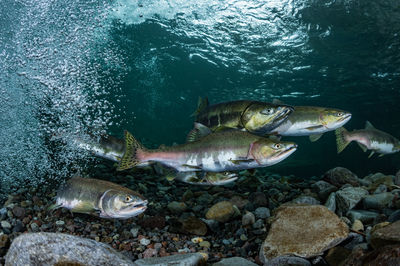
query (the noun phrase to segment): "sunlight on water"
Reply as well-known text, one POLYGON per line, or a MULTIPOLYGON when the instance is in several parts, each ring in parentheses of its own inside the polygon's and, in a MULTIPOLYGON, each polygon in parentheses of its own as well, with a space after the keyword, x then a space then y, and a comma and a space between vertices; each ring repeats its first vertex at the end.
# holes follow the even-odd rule
POLYGON ((87 131, 103 131, 113 122, 114 114, 113 107, 106 98, 111 90, 117 91, 118 77, 124 73, 120 68, 124 67, 117 49, 110 49, 112 45, 107 35, 107 1, 83 1, 71 3, 48 1, 7 1, 0 2, 0 9, 5 16, 0 21, 2 26, 0 30, 2 55, 0 57, 0 64, 2 71, 0 82, 1 93, 0 102, 1 114, 0 153, 0 184, 2 189, 6 189, 10 186, 18 186, 26 182, 39 183, 52 178, 62 178, 78 170, 77 162, 86 156, 81 152, 77 152, 73 146, 69 145, 70 139, 87 131), (105 79, 112 74, 114 79, 105 79))

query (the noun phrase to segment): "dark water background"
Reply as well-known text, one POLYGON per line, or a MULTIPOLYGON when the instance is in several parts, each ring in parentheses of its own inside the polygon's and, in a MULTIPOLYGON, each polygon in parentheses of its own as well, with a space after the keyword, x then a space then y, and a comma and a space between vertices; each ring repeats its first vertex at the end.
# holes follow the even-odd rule
MULTIPOLYGON (((68 146, 72 135, 99 130, 120 137, 126 128, 144 142, 156 147, 162 144, 182 143, 192 126, 193 118, 189 116, 196 108, 198 96, 207 96, 211 103, 243 99, 271 101, 276 98, 293 105, 310 105, 336 107, 353 112, 353 119, 345 126, 349 129, 361 129, 367 120, 380 129, 400 138, 400 2, 384 0, 334 1, 242 1, 238 0, 216 1, 157 0, 77 1, 67 4, 55 1, 5 0, 0 2, 0 125, 0 185, 3 189, 11 184, 39 181, 44 175, 56 178, 69 176, 81 167, 80 163, 91 156, 68 146), (63 138, 60 143, 51 141, 52 136, 63 138)), ((307 137, 289 138, 300 144, 297 152, 285 161, 266 170, 303 177, 318 175, 335 166, 344 166, 361 176, 374 172, 393 174, 400 168, 400 154, 369 158, 353 143, 340 155, 336 154, 334 132, 328 132, 318 142, 310 143, 307 137)))
MULTIPOLYGON (((117 39, 120 49, 127 52, 126 63, 131 67, 122 84, 125 96, 119 104, 125 112, 125 119, 121 126, 112 130, 119 135, 123 129, 128 129, 140 138, 147 138, 158 144, 182 143, 191 127, 193 121, 190 115, 196 108, 198 96, 208 96, 211 103, 242 99, 249 99, 271 101, 276 98, 293 105, 310 105, 336 107, 353 112, 353 119, 345 126, 350 129, 362 129, 367 119, 376 127, 399 137, 400 133, 400 37, 400 3, 394 1, 218 1, 206 10, 191 10, 192 14, 176 14, 173 19, 152 18, 143 23, 127 25, 116 21, 112 36, 117 39)), ((356 144, 352 144, 340 155, 336 154, 334 132, 328 132, 318 142, 310 143, 307 137, 290 138, 300 145, 298 151, 283 163, 269 169, 283 173, 292 173, 303 177, 319 175, 331 167, 344 166, 361 175, 379 171, 394 174, 400 167, 400 154, 368 158, 356 144)))

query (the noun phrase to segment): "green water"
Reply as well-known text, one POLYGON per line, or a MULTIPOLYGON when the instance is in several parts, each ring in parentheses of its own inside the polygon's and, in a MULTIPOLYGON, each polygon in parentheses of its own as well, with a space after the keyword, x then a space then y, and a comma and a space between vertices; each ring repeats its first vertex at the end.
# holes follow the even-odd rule
MULTIPOLYGON (((211 103, 243 99, 271 101, 277 98, 289 104, 335 107, 352 112, 354 118, 345 126, 349 129, 361 129, 367 119, 378 128, 399 137, 400 133, 399 110, 400 86, 400 5, 394 1, 268 1, 264 4, 251 1, 246 4, 239 1, 230 1, 224 5, 219 2, 205 10, 183 10, 187 13, 176 13, 172 20, 156 16, 138 24, 125 24, 124 20, 115 22, 112 37, 118 40, 119 48, 126 52, 126 62, 129 70, 123 81, 122 90, 126 96, 117 104, 124 113, 124 119, 120 126, 112 130, 120 136, 123 129, 127 129, 140 138, 146 138, 157 144, 183 143, 194 119, 189 115, 195 110, 198 96, 208 96, 211 103)), ((344 166, 361 175, 379 171, 392 174, 400 168, 400 154, 369 158, 354 143, 341 154, 337 156, 334 132, 328 132, 318 142, 312 143, 305 137, 287 138, 300 144, 297 152, 284 162, 268 170, 304 176, 319 175, 331 167, 344 166)))

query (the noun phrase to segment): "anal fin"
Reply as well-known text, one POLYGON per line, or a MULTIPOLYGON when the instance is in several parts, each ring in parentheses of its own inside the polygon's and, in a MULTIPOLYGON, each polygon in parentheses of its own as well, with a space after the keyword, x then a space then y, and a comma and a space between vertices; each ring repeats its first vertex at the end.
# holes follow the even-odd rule
POLYGON ((311 142, 314 142, 320 139, 323 134, 312 134, 314 135, 310 135, 309 138, 311 142))
POLYGON ((368 158, 371 158, 375 152, 373 151, 371 151, 370 156, 369 154, 368 158))
POLYGON ((366 152, 368 150, 366 146, 358 142, 357 143, 359 146, 363 151, 364 152, 366 152))

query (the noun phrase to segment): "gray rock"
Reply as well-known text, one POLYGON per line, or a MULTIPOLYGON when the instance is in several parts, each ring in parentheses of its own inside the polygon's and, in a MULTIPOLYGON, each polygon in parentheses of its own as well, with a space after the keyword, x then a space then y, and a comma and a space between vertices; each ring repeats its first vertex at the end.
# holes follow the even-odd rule
POLYGON ((180 202, 174 201, 172 202, 170 202, 167 207, 171 212, 175 214, 179 214, 187 210, 187 206, 184 202, 180 202))
POLYGON ((134 265, 132 261, 122 255, 106 244, 97 242, 93 240, 65 234, 57 233, 32 233, 22 234, 13 241, 5 258, 5 265, 53 265, 57 264, 62 265, 66 264, 71 265, 134 265))
POLYGON ((269 217, 270 217, 270 210, 268 208, 264 207, 261 207, 257 208, 254 212, 254 213, 256 217, 256 218, 261 219, 265 219, 269 217))
POLYGON ((400 210, 397 210, 395 211, 389 216, 388 221, 392 223, 393 222, 399 221, 400 219, 400 210))
POLYGON ((367 224, 373 222, 375 218, 379 217, 379 213, 374 212, 370 211, 360 210, 351 210, 347 212, 346 216, 350 218, 353 223, 355 219, 356 220, 360 220, 362 223, 367 224))
POLYGON ((337 211, 340 216, 353 208, 367 195, 368 195, 368 191, 362 188, 358 187, 347 187, 345 188, 340 190, 336 192, 336 201, 337 211))
POLYGON ((387 176, 382 173, 378 172, 379 173, 371 174, 367 176, 362 179, 363 180, 369 183, 370 184, 376 181, 381 178, 387 176))
POLYGON ((195 266, 205 264, 205 258, 199 253, 190 253, 188 254, 182 254, 163 257, 155 258, 148 258, 136 260, 133 265, 136 266, 165 266, 169 265, 178 266, 195 266))
POLYGON ((387 192, 387 186, 383 184, 380 184, 377 188, 373 193, 374 194, 378 194, 382 193, 387 192))
POLYGON ((343 242, 345 243, 344 246, 345 248, 351 250, 356 246, 364 242, 365 240, 363 236, 359 234, 351 232, 350 231, 348 238, 343 242))
POLYGON ((282 256, 266 261, 264 261, 264 266, 283 266, 281 265, 290 266, 311 266, 311 263, 307 260, 299 257, 289 256, 282 256))
POLYGON ((318 200, 310 196, 301 196, 297 198, 292 201, 293 202, 299 204, 305 204, 314 205, 318 205, 321 203, 318 200))
POLYGON ((222 260, 216 263, 212 264, 212 266, 231 266, 235 265, 246 266, 256 266, 258 265, 250 261, 240 257, 232 257, 230 258, 222 259, 222 260))
POLYGON ((143 238, 140 240, 140 244, 146 246, 150 244, 152 242, 150 240, 146 238, 143 238))
POLYGON ((336 193, 334 192, 332 192, 329 196, 325 204, 325 205, 330 211, 335 212, 336 210, 336 193))
POLYGON ((394 197, 394 195, 389 192, 385 192, 383 193, 375 194, 366 196, 363 200, 363 204, 365 209, 370 209, 381 210, 386 207, 390 207, 390 205, 394 197))
POLYGON ((12 226, 11 225, 8 221, 4 220, 2 222, 1 220, 1 224, 0 222, 2 228, 5 229, 11 229, 12 226))
POLYGON ((321 180, 313 184, 312 187, 316 188, 318 195, 321 200, 326 200, 331 193, 336 191, 337 189, 338 188, 325 181, 321 180))
POLYGON ((255 223, 255 215, 253 213, 246 211, 246 214, 243 215, 242 220, 242 225, 244 226, 251 225, 255 223))
POLYGON ((360 185, 360 181, 358 177, 354 173, 347 169, 342 167, 337 167, 327 171, 324 175, 324 180, 328 182, 337 187, 340 187, 345 184, 350 184, 353 186, 358 186, 360 185))

